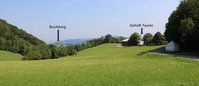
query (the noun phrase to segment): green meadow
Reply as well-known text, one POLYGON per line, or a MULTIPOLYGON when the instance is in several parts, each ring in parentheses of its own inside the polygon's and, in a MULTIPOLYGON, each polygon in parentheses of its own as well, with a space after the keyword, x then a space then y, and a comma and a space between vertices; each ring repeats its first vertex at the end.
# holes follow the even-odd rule
POLYGON ((0 61, 20 61, 21 60, 23 56, 18 54, 13 53, 6 51, 1 51, 0 49, 0 61))
MULTIPOLYGON (((96 47, 85 50, 80 52, 75 56, 65 57, 58 59, 45 60, 35 61, 0 61, 0 85, 3 86, 199 86, 199 62, 194 60, 185 58, 166 55, 160 55, 149 51, 156 50, 162 46, 145 46, 137 47, 139 46, 133 47, 117 47, 117 44, 105 44, 96 47)), ((8 59, 14 58, 13 60, 20 58, 20 56, 3 52, 0 52, 1 53, 0 57, 8 57, 8 59)))

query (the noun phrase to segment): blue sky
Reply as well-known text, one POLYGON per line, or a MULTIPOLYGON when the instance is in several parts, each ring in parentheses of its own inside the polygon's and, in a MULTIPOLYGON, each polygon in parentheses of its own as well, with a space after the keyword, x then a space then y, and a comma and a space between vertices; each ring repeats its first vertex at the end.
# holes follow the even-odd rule
POLYGON ((106 34, 111 34, 115 36, 124 36, 128 37, 134 32, 140 32, 140 28, 130 28, 128 24, 140 24, 138 23, 154 24, 154 27, 150 28, 144 28, 144 34, 149 32, 154 34, 159 31, 163 33, 165 29, 165 25, 168 21, 168 17, 176 8, 181 0, 1 0, 0 7, 0 18, 6 20, 10 23, 15 25, 30 33, 43 40, 47 42, 47 43, 56 41, 56 30, 49 29, 49 25, 63 25, 67 26, 67 30, 61 30, 60 33, 61 40, 77 38, 93 38, 100 37, 106 34))

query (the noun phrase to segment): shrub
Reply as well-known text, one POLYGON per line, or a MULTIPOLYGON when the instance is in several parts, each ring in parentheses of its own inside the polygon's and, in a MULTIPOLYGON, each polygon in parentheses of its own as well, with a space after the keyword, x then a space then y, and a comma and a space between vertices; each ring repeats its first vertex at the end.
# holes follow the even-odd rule
POLYGON ((129 41, 128 41, 130 46, 137 46, 138 45, 140 40, 141 40, 141 36, 137 33, 136 32, 134 33, 130 36, 129 41))
POLYGON ((154 35, 153 39, 153 43, 156 45, 164 45, 166 43, 164 38, 162 34, 159 32, 158 32, 154 35))
POLYGON ((144 42, 144 45, 152 45, 153 41, 152 42, 153 38, 153 35, 150 33, 146 33, 143 38, 144 42))
POLYGON ((23 57, 22 60, 39 60, 43 57, 42 56, 39 51, 29 51, 26 56, 23 57))

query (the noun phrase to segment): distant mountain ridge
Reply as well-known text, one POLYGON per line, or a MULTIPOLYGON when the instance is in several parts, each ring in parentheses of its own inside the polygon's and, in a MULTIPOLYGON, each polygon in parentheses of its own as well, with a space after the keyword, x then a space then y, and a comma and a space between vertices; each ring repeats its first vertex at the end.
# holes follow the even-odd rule
POLYGON ((74 45, 86 43, 88 41, 93 39, 91 38, 81 38, 83 39, 79 38, 81 39, 69 39, 62 41, 54 43, 54 44, 58 44, 57 43, 59 44, 66 45, 74 45))
MULTIPOLYGON (((68 39, 63 41, 52 43, 54 44, 56 44, 61 45, 59 44, 64 45, 76 45, 86 43, 88 41, 89 41, 93 39, 97 39, 95 38, 80 38, 76 39, 68 39)), ((111 38, 118 38, 123 36, 114 36, 111 38)), ((126 38, 125 36, 124 38, 126 38)))

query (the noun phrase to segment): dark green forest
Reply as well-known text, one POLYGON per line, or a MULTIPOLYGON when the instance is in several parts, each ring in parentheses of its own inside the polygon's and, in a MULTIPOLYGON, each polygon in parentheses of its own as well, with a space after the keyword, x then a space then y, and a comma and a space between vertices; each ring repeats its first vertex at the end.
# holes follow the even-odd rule
POLYGON ((30 34, 29 34, 23 30, 21 29, 19 29, 15 26, 8 23, 4 20, 0 19, 0 48, 1 50, 5 50, 13 52, 23 54, 21 55, 25 55, 34 47, 32 46, 37 46, 41 44, 45 44, 46 43, 41 40, 40 40, 34 36, 30 34))
POLYGON ((173 41, 174 41, 181 45, 180 46, 181 51, 189 51, 199 52, 199 46, 198 48, 199 40, 199 6, 199 0, 182 0, 178 7, 177 8, 170 16, 166 25, 165 37, 168 42, 173 41))

